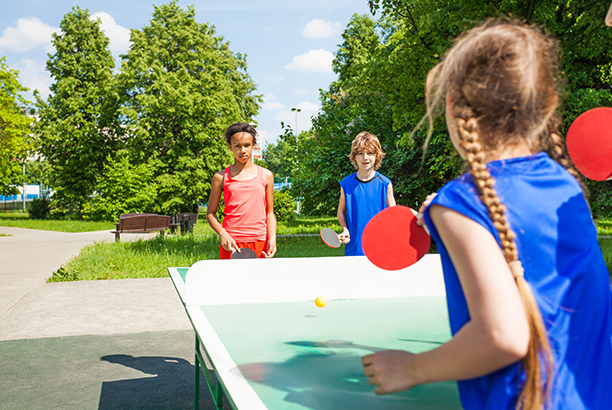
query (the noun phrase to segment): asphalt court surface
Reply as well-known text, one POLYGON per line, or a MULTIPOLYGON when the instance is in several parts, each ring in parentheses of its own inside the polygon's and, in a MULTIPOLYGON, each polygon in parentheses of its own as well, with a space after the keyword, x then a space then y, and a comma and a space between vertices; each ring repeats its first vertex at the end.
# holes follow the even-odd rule
MULTIPOLYGON (((0 353, 0 410, 25 409, 192 409, 194 390, 194 333, 170 278, 45 283, 53 272, 78 253, 82 247, 95 242, 115 240, 111 232, 64 233, 0 227, 0 232, 12 235, 0 238, 0 353)), ((204 383, 201 388, 201 409, 213 408, 204 383)), ((125 240, 153 237, 130 235, 125 240)))
MULTIPOLYGON (((0 355, 2 362, 0 369, 0 407, 4 410, 42 409, 98 409, 102 410, 129 409, 193 409, 194 382, 194 368, 193 361, 194 339, 193 330, 172 331, 106 335, 91 335, 0 341, 0 355)), ((201 409, 213 408, 205 383, 201 377, 201 409)))

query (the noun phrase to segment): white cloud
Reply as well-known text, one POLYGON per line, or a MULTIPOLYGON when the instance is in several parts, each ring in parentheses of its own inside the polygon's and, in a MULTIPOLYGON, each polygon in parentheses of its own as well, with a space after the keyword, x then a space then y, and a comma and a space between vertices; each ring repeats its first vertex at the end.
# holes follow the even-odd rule
POLYGON ((330 22, 320 19, 315 19, 306 24, 302 32, 303 37, 308 38, 330 38, 339 35, 341 31, 341 24, 338 22, 330 22))
POLYGON ((34 89, 38 90, 42 99, 46 99, 50 93, 49 87, 52 83, 52 79, 47 71, 45 71, 46 66, 44 62, 40 62, 32 59, 22 59, 14 68, 19 71, 19 82, 30 89, 29 94, 26 98, 31 99, 32 103, 34 101, 31 96, 34 89))
POLYGON ((284 106, 281 102, 276 102, 274 95, 271 93, 269 93, 264 96, 264 103, 262 107, 262 111, 263 110, 273 111, 278 110, 278 111, 283 110, 284 106))
POLYGON ((20 18, 15 26, 10 26, 5 29, 0 40, 0 49, 5 50, 9 50, 15 52, 25 52, 33 49, 41 45, 45 45, 46 52, 52 52, 53 48, 51 42, 51 35, 55 32, 59 32, 59 28, 52 27, 44 23, 37 17, 20 18))
POLYGON ((266 76, 266 78, 272 80, 274 82, 279 82, 283 81, 284 78, 282 76, 278 75, 268 75, 270 76, 266 76))
POLYGON ((291 71, 314 72, 332 73, 332 62, 334 58, 332 53, 323 49, 311 50, 307 53, 294 57, 291 63, 287 64, 284 68, 291 71))
POLYGON ((105 12, 97 12, 90 16, 91 21, 99 18, 101 22, 101 28, 110 40, 110 51, 114 53, 124 53, 128 51, 130 44, 130 30, 117 24, 112 16, 105 12))
POLYGON ((296 94, 302 95, 311 94, 311 90, 305 89, 299 89, 294 92, 296 94))

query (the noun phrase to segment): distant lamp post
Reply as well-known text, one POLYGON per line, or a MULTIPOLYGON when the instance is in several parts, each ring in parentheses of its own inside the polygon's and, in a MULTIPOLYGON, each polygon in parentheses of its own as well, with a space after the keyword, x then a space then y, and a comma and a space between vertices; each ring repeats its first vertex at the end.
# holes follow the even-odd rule
POLYGON ((22 197, 23 201, 23 210, 25 213, 26 209, 26 192, 27 188, 26 181, 25 164, 25 160, 24 159, 23 166, 23 174, 24 178, 23 185, 23 193, 22 197))
POLYGON ((297 120, 297 115, 300 111, 301 113, 301 109, 294 107, 292 109, 291 107, 291 112, 295 112, 295 127, 296 143, 297 146, 297 137, 299 133, 298 131, 297 120))

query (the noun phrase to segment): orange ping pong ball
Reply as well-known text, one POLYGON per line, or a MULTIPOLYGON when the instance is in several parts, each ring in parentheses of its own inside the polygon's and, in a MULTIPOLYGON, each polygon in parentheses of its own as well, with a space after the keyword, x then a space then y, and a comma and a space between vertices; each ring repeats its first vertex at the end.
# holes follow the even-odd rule
POLYGON ((315 299, 315 305, 320 308, 323 308, 326 304, 326 298, 320 296, 315 299))

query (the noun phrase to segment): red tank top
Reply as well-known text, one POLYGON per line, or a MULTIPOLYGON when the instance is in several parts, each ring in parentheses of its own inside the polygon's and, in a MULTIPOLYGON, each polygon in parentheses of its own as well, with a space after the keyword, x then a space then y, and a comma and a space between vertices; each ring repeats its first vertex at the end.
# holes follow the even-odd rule
POLYGON ((258 166, 257 175, 253 178, 245 181, 232 179, 229 174, 230 167, 225 169, 223 188, 225 205, 225 215, 222 226, 237 242, 250 242, 265 241, 267 237, 266 210, 266 199, 265 182, 263 176, 263 168, 258 166))

